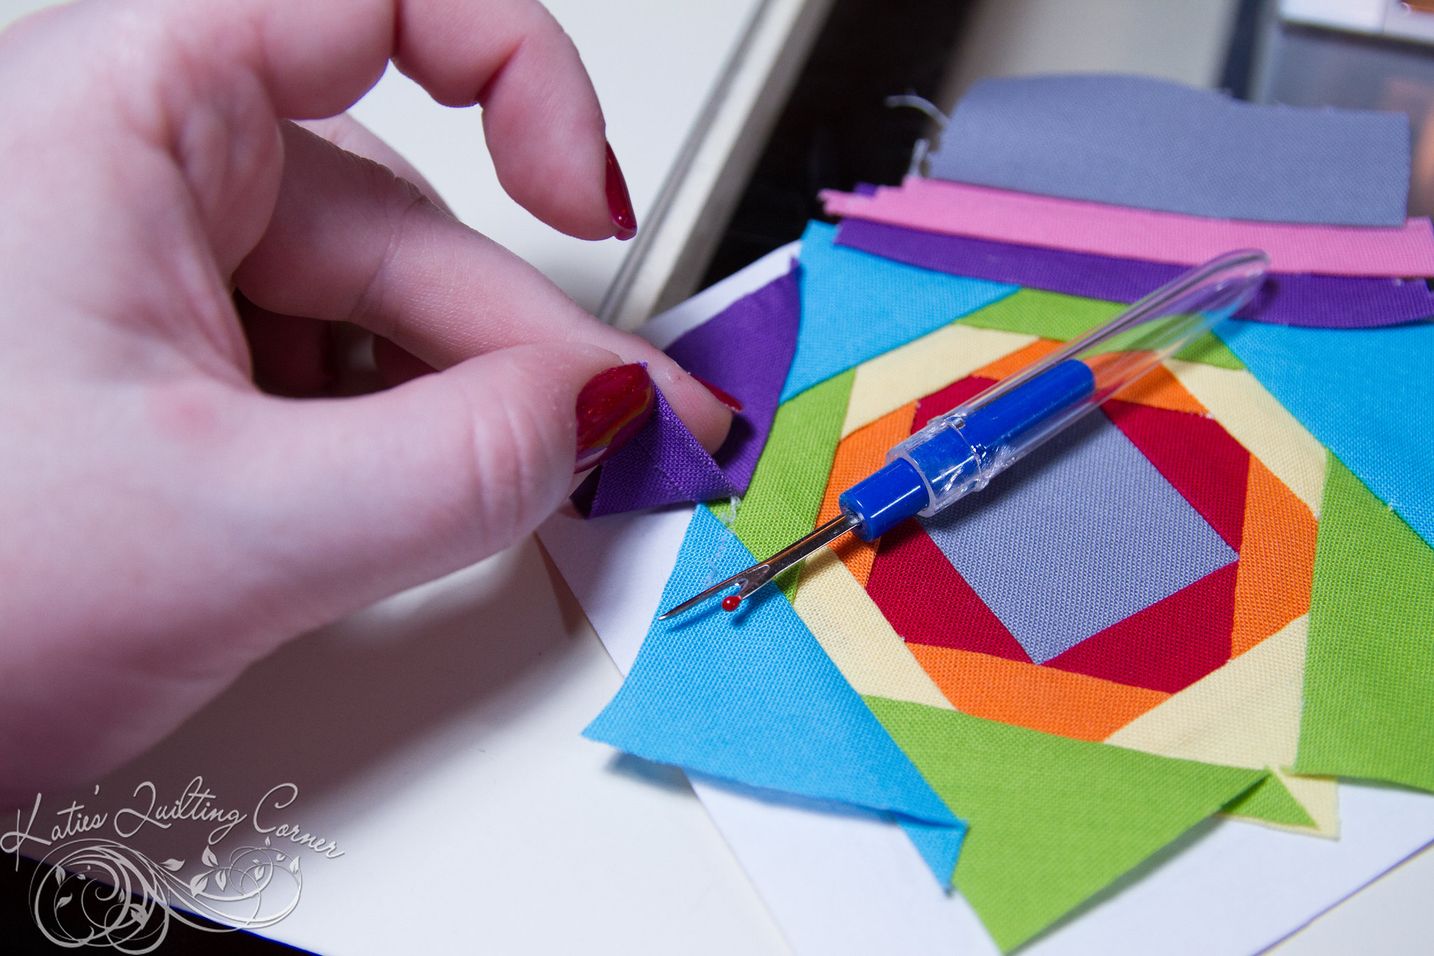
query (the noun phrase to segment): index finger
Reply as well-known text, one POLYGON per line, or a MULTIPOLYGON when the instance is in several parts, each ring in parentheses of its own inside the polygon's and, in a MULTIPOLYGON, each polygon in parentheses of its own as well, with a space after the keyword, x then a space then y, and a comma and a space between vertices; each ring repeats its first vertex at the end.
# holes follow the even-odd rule
POLYGON ((529 0, 153 0, 172 27, 167 38, 176 51, 174 58, 161 56, 157 69, 175 69, 199 95, 222 103, 243 80, 255 79, 266 93, 276 118, 305 119, 332 116, 348 108, 376 82, 390 58, 442 104, 456 107, 481 103, 487 141, 500 182, 514 199, 553 227, 586 239, 606 238, 616 232, 605 198, 606 145, 603 118, 594 89, 571 40, 541 3, 529 0))

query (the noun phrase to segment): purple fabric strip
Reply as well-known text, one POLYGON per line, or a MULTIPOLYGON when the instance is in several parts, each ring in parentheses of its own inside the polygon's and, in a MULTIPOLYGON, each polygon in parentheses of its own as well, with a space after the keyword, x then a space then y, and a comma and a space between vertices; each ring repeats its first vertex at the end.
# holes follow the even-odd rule
MULTIPOLYGON (((927 232, 865 220, 844 219, 837 230, 837 244, 931 270, 1107 301, 1133 302, 1187 270, 1182 266, 927 232)), ((1307 275, 1271 274, 1262 292, 1239 314, 1240 318, 1285 325, 1328 328, 1367 328, 1400 324, 1434 316, 1434 294, 1423 280, 1307 275)))
POLYGON ((743 403, 743 411, 735 415, 729 437, 714 456, 704 450, 659 392, 653 419, 630 443, 600 467, 573 498, 590 518, 682 502, 709 501, 745 492, 768 437, 795 350, 800 314, 798 274, 796 266, 787 274, 737 301, 713 318, 682 336, 667 349, 669 356, 694 375, 728 392, 743 403))

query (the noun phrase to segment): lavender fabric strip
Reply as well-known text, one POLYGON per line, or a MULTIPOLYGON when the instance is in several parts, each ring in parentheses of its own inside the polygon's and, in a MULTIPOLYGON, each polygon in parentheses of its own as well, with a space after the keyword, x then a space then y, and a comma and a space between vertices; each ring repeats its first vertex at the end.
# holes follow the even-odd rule
POLYGON ((715 456, 706 452, 659 392, 653 420, 624 448, 601 466, 573 498, 592 517, 682 502, 706 501, 743 493, 750 482, 759 457, 765 445, 795 351, 800 314, 798 270, 794 270, 732 304, 714 318, 683 335, 666 350, 669 356, 697 377, 728 392, 743 403, 743 411, 735 415, 729 436, 715 456))
MULTIPOLYGON (((836 244, 927 269, 1106 301, 1133 302, 1186 270, 1183 266, 933 233, 859 219, 845 219, 838 228, 836 244)), ((1423 280, 1307 275, 1271 274, 1260 294, 1238 316, 1274 324, 1328 328, 1368 328, 1400 324, 1434 316, 1434 294, 1423 280)))
POLYGON ((1207 217, 1328 225, 1397 226, 1404 222, 1410 171, 1410 126, 1403 114, 1250 104, 1219 93, 1146 77, 1114 75, 1054 75, 981 80, 959 102, 930 165, 932 177, 993 187, 1207 217))

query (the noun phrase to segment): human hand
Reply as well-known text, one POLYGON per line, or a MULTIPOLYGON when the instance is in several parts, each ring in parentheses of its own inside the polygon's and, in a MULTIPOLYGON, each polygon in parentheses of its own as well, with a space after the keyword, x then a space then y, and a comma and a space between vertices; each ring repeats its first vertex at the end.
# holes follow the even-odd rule
MULTIPOLYGON (((0 674, 0 803, 32 799, 35 790, 87 781, 148 747, 284 640, 397 591, 477 561, 527 534, 568 494, 579 449, 574 408, 584 384, 611 367, 641 361, 685 421, 709 448, 722 441, 730 416, 701 386, 649 345, 596 322, 522 261, 464 226, 391 171, 287 122, 339 115, 378 79, 390 57, 443 104, 482 103, 486 136, 504 189, 543 221, 572 235, 599 240, 621 231, 605 194, 608 155, 598 102, 572 44, 535 0, 87 0, 33 17, 0 36, 0 356, 0 674), (392 341, 390 365, 408 353, 441 371, 362 398, 296 400, 263 394, 252 383, 251 349, 234 302, 236 289, 249 304, 254 359, 295 382, 315 374, 303 346, 321 322, 352 321, 392 341)), ((407 171, 383 145, 341 118, 320 131, 407 171)), ((639 376, 616 401, 619 413, 639 410, 648 384, 639 376)))

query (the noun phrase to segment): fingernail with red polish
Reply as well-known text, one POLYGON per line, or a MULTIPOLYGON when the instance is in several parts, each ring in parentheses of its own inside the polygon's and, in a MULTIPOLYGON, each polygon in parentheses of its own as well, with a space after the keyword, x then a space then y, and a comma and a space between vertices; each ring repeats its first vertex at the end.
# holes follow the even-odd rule
POLYGON ((628 240, 634 237, 637 231, 637 223, 626 181, 611 147, 609 143, 606 147, 606 196, 612 221, 615 228, 615 236, 620 240, 628 240))
POLYGON ((743 403, 738 399, 718 386, 693 374, 693 379, 708 389, 714 397, 731 411, 735 413, 741 413, 744 408, 743 403))
POLYGON ((645 367, 635 363, 609 369, 592 378, 582 389, 576 401, 577 433, 577 458, 574 472, 581 472, 600 464, 635 436, 650 418, 655 406, 656 394, 654 385, 645 367))

